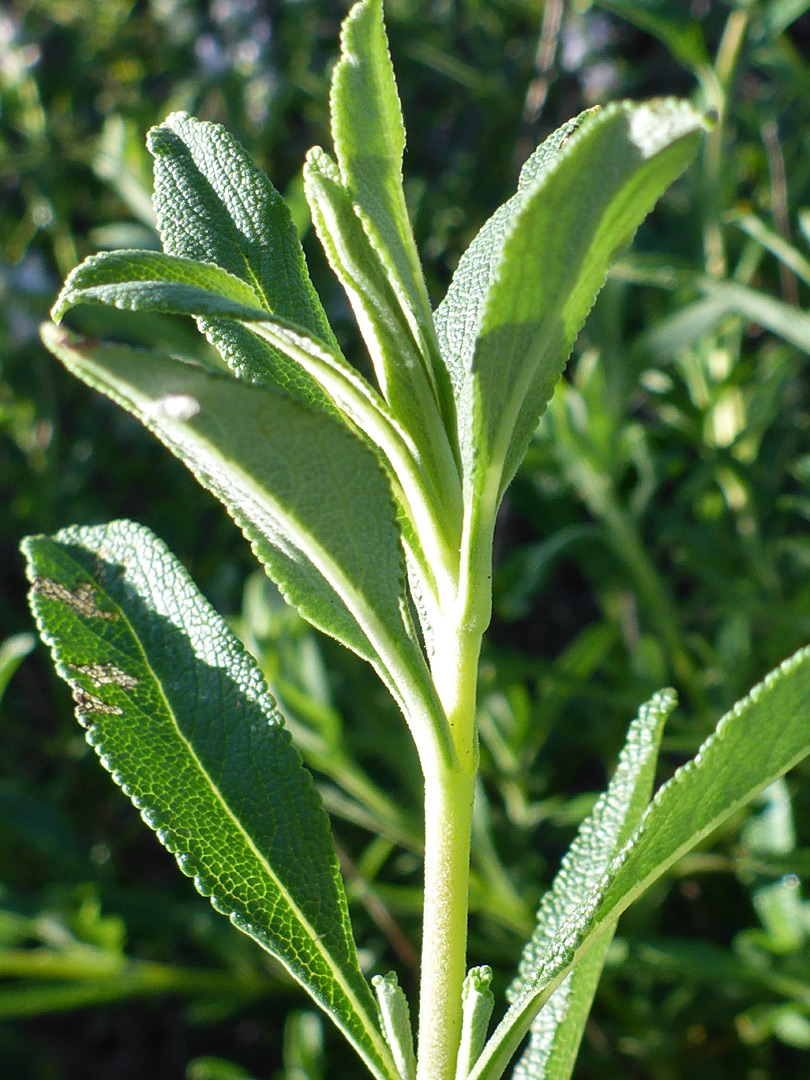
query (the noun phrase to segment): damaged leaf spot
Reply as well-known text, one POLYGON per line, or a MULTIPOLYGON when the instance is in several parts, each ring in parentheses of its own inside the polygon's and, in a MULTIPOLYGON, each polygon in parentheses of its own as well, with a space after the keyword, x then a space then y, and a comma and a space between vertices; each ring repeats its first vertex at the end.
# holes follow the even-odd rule
POLYGON ((33 584, 33 591, 46 598, 63 602, 78 615, 85 617, 94 617, 111 619, 117 617, 114 612, 104 610, 98 606, 97 595, 91 584, 87 582, 81 582, 72 590, 60 582, 48 578, 38 577, 33 584))
POLYGON ((107 684, 114 684, 126 689, 132 689, 137 685, 139 680, 135 677, 130 675, 113 663, 95 663, 87 665, 74 665, 76 670, 86 676, 96 687, 107 684))
POLYGON ((79 710, 85 713, 99 713, 119 715, 123 714, 123 709, 116 705, 105 702, 100 698, 92 694, 77 684, 71 684, 73 698, 77 705, 79 710))

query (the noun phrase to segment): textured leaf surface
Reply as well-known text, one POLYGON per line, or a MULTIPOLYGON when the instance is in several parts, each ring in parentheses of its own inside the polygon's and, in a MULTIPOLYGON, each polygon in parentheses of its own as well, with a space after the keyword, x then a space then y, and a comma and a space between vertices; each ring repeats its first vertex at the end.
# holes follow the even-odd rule
POLYGON ((33 537, 25 541, 32 605, 43 636, 52 649, 60 675, 72 686, 78 717, 101 760, 200 891, 237 926, 283 962, 341 1028, 378 1078, 391 1077, 390 1057, 377 1027, 373 1000, 359 968, 329 826, 319 800, 255 664, 162 543, 143 527, 127 521, 62 531, 54 537, 33 537))
POLYGON ((810 648, 805 648, 783 663, 721 719, 694 759, 680 768, 655 796, 633 835, 597 886, 584 899, 573 916, 564 920, 553 945, 543 952, 536 969, 523 971, 524 988, 493 1035, 471 1077, 481 1080, 500 1076, 536 1014, 574 966, 601 944, 623 911, 678 860, 762 790, 810 753, 810 648))
POLYGON ((655 202, 695 155, 703 128, 702 118, 685 102, 663 100, 638 105, 619 103, 566 126, 548 140, 526 165, 517 195, 484 227, 485 235, 461 262, 448 296, 437 314, 439 332, 459 400, 460 439, 468 471, 492 512, 525 452, 528 441, 618 249, 625 245, 655 202), (480 299, 467 302, 463 296, 477 293, 480 299))
POLYGON ((187 464, 199 481, 221 500, 248 537, 256 553, 289 600, 305 618, 370 661, 397 698, 409 720, 429 724, 438 709, 424 659, 411 633, 405 612, 404 563, 388 480, 372 452, 342 424, 275 391, 212 373, 157 352, 89 342, 47 325, 42 332, 47 345, 73 373, 135 415, 187 464))
POLYGON ((583 113, 554 132, 534 151, 521 170, 517 192, 487 220, 460 259, 445 297, 435 312, 436 329, 441 350, 447 364, 458 407, 463 404, 465 386, 473 358, 483 303, 496 272, 503 245, 521 205, 526 187, 549 167, 558 155, 560 148, 590 114, 583 113))
MULTIPOLYGON (((303 253, 289 210, 282 198, 239 143, 221 125, 197 120, 184 113, 175 113, 148 134, 148 146, 155 159, 155 206, 158 228, 166 253, 215 264, 247 283, 262 299, 262 307, 296 323, 334 347, 338 346, 308 274, 303 253)), ((298 398, 315 404, 324 397, 313 380, 282 353, 266 343, 256 341, 244 327, 207 318, 199 325, 236 373, 251 380, 281 385, 298 398)))
POLYGON ((440 400, 449 390, 436 346, 433 319, 406 206, 402 182, 402 160, 405 143, 405 130, 383 22, 382 0, 362 0, 352 8, 341 29, 341 58, 334 71, 331 94, 332 135, 341 179, 395 293, 421 351, 440 400))
MULTIPOLYGON (((556 940, 566 920, 573 917, 592 889, 598 885, 614 857, 638 824, 651 796, 661 735, 665 722, 675 705, 674 693, 663 690, 642 708, 630 728, 616 771, 607 789, 581 827, 538 911, 538 927, 524 950, 518 974, 506 993, 509 1001, 518 999, 556 940)), ((600 943, 575 968, 541 1009, 531 1026, 530 1040, 512 1075, 514 1080, 569 1080, 612 934, 607 932, 600 943)))
POLYGON ((69 308, 80 303, 101 303, 132 310, 146 310, 172 314, 188 314, 203 311, 207 314, 231 316, 242 312, 246 315, 261 311, 262 299, 255 289, 241 279, 211 263, 202 263, 188 258, 141 250, 118 250, 89 257, 70 273, 50 314, 58 322, 69 308))

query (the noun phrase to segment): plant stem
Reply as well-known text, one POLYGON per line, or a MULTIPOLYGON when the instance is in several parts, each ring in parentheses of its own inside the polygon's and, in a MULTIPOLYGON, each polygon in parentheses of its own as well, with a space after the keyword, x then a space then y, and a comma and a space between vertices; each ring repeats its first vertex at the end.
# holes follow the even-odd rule
POLYGON ((464 633, 460 628, 442 637, 433 667, 437 688, 448 716, 456 751, 453 763, 440 760, 425 770, 425 886, 421 975, 417 1080, 454 1080, 462 1023, 462 987, 466 972, 466 951, 470 852, 475 784, 478 762, 475 711, 478 660, 481 641, 481 632, 464 633))
POLYGON ((461 990, 466 971, 469 860, 475 773, 456 769, 443 770, 443 775, 426 779, 425 796, 426 841, 425 850, 425 887, 420 1002, 418 1080, 453 1080, 461 1034, 462 1006, 461 990))

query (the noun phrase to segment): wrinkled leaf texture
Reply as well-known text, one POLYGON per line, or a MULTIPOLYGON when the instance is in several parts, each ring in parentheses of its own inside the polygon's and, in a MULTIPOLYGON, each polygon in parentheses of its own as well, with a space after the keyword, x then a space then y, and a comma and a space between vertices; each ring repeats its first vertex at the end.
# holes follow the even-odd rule
POLYGON ((78 717, 100 759, 201 892, 238 927, 278 958, 334 1020, 380 1080, 391 1080, 394 1068, 377 1024, 373 998, 359 968, 344 893, 326 814, 256 665, 163 544, 143 526, 121 521, 88 528, 68 528, 51 537, 30 537, 25 542, 33 609, 43 638, 51 647, 60 675, 72 686, 78 717))

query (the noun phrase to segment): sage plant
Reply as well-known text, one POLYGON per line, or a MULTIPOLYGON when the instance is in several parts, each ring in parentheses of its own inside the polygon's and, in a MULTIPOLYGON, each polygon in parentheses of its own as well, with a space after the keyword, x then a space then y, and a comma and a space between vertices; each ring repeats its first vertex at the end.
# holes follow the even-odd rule
POLYGON ((320 242, 350 301, 374 368, 372 384, 343 355, 311 282, 289 210, 268 180, 224 128, 177 112, 148 134, 155 165, 155 209, 164 251, 122 250, 90 257, 70 274, 41 336, 68 369, 137 417, 223 502, 288 602, 308 621, 369 662, 395 699, 413 737, 424 777, 425 835, 423 940, 416 1050, 407 1002, 394 973, 374 977, 375 995, 361 970, 326 814, 255 663, 162 543, 141 525, 120 521, 25 540, 35 615, 101 761, 214 907, 276 957, 338 1026, 376 1080, 498 1080, 528 1033, 513 1075, 523 1080, 569 1077, 616 919, 685 852, 810 750, 808 652, 797 653, 733 709, 698 753, 650 802, 662 725, 676 703, 672 691, 658 693, 634 719, 611 784, 582 826, 544 902, 493 1031, 489 968, 466 969, 470 837, 477 766, 476 685, 481 639, 490 619, 492 546, 497 511, 617 251, 699 150, 705 122, 689 103, 674 100, 614 104, 573 119, 541 144, 522 168, 517 191, 485 224, 460 261, 444 301, 432 311, 401 186, 404 131, 379 0, 360 0, 344 22, 331 96, 334 157, 316 147, 307 156, 304 187, 320 242), (56 324, 77 303, 192 316, 221 360, 194 364, 165 352, 85 339, 56 324))

